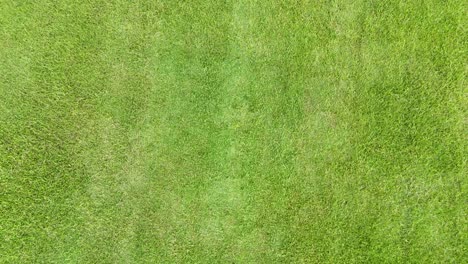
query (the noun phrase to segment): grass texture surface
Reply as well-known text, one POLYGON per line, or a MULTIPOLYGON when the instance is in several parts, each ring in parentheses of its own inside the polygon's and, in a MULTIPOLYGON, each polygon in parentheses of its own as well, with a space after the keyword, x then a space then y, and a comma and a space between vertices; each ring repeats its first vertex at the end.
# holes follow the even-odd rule
POLYGON ((467 2, 462 0, 418 0, 410 1, 342 0, 338 1, 306 0, 287 1, 221 0, 51 1, 47 0, 27 1, 0 0, 0 263, 466 263, 468 238, 467 205, 467 79, 468 43, 467 2))

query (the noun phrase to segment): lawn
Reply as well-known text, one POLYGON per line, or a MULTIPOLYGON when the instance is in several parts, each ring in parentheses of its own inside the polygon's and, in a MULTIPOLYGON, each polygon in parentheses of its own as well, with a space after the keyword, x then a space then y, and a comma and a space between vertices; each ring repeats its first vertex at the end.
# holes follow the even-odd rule
POLYGON ((96 0, 28 1, 0 0, 0 263, 464 263, 468 262, 467 135, 468 4, 462 0, 387 0, 289 0, 194 0, 186 1, 166 0, 106 1, 96 0))

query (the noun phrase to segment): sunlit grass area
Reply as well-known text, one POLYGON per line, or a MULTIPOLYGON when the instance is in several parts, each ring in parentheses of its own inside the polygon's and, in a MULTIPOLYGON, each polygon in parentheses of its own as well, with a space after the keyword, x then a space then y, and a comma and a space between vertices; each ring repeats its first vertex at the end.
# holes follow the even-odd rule
POLYGON ((24 1, 0 0, 0 263, 464 263, 468 260, 467 185, 467 3, 461 0, 435 1, 385 1, 363 0, 322 1, 249 0, 137 1, 24 1))

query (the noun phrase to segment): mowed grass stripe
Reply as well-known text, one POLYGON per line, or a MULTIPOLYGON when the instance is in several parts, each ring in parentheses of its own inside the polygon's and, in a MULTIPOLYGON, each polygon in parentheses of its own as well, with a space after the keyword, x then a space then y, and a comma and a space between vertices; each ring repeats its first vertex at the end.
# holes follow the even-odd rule
POLYGON ((78 6, 78 11, 66 17, 64 11, 69 7, 71 11, 77 6, 69 5, 46 5, 42 3, 22 3, 2 2, 2 47, 2 69, 1 102, 2 107, 1 124, 2 155, 1 160, 2 176, 1 243, 2 260, 9 262, 28 262, 75 258, 78 254, 74 245, 81 235, 78 230, 81 223, 76 212, 77 204, 73 202, 73 196, 82 189, 86 177, 81 172, 81 164, 76 162, 75 157, 82 150, 77 147, 83 135, 79 132, 87 128, 85 124, 92 113, 89 104, 95 92, 95 86, 100 84, 100 71, 88 62, 95 59, 99 39, 93 35, 98 19, 88 19, 87 14, 93 14, 93 9, 86 5, 78 6))

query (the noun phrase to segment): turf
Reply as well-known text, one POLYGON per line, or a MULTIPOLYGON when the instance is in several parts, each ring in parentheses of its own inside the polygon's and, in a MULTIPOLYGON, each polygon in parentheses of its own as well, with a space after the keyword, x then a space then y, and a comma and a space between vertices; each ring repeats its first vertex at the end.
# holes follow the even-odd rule
POLYGON ((464 263, 468 260, 467 185, 467 3, 462 0, 424 0, 256 1, 250 0, 136 1, 24 1, 0 0, 0 263, 464 263))

